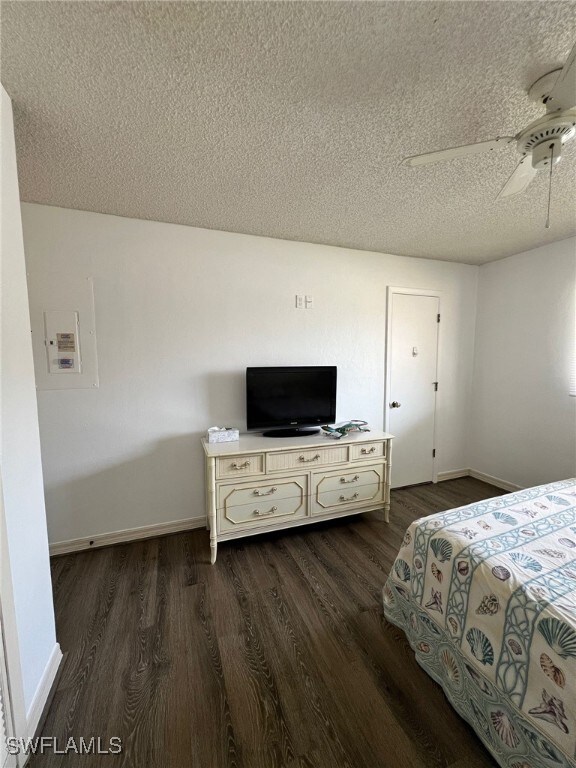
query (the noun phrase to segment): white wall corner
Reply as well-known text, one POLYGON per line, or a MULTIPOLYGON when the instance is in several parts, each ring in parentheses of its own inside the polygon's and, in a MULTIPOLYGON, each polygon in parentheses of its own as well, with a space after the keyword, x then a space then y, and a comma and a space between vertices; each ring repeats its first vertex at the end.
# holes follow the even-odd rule
POLYGON ((3 518, 1 555, 2 559, 2 597, 3 621, 10 620, 10 626, 4 629, 5 634, 13 638, 7 654, 11 698, 21 697, 23 708, 17 724, 21 732, 26 730, 30 715, 32 724, 38 704, 42 699, 42 686, 50 677, 49 659, 57 666, 60 653, 53 650, 56 640, 49 558, 37 404, 30 332, 30 322, 13 122, 11 101, 4 89, 0 87, 1 113, 1 191, 2 195, 0 253, 2 279, 0 283, 1 366, 0 444, 3 508, 0 512, 3 518), (9 583, 11 609, 9 614, 4 613, 5 583, 9 583), (9 558, 9 574, 4 571, 6 552, 9 558), (22 690, 15 695, 16 685, 22 690), (18 654, 12 650, 16 643, 18 654))
POLYGON ((510 492, 521 490, 523 487, 503 479, 469 468, 462 468, 438 473, 437 478, 437 482, 441 482, 469 476, 486 483, 510 492))
POLYGON ((461 469, 451 470, 437 473, 436 481, 439 482, 466 477, 470 475, 470 470, 467 468, 463 468, 461 469))
POLYGON ((33 737, 36 733, 46 706, 60 667, 63 657, 59 643, 56 643, 53 648, 43 674, 41 678, 27 713, 27 730, 26 737, 33 737))
POLYGON ((576 420, 576 399, 570 397, 570 367, 574 349, 575 284, 576 278, 576 238, 571 237, 480 266, 476 323, 473 397, 470 410, 471 418, 468 433, 470 450, 466 463, 488 477, 513 478, 514 484, 508 482, 501 487, 530 487, 570 477, 576 465, 576 442, 573 437, 576 420))
POLYGON ((524 487, 494 476, 472 469, 469 470, 469 475, 474 478, 508 491, 511 492, 522 490, 524 487))

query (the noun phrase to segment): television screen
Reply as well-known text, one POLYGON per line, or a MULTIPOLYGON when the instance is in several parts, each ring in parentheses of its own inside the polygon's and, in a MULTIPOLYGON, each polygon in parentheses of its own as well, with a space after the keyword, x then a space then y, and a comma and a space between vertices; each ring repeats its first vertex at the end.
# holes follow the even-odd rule
POLYGON ((248 430, 253 431, 276 428, 282 428, 283 434, 272 434, 268 436, 286 436, 302 434, 313 434, 316 430, 304 430, 300 428, 334 422, 336 417, 336 392, 337 370, 336 366, 310 366, 306 367, 250 367, 246 369, 247 425, 248 430))

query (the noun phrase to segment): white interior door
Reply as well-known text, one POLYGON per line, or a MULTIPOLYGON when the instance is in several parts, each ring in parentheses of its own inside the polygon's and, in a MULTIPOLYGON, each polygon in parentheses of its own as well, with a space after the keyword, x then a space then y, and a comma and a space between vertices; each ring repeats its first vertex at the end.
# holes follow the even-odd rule
POLYGON ((386 429, 394 435, 391 482, 392 488, 432 481, 434 476, 434 441, 437 371, 439 312, 439 297, 435 295, 426 295, 422 292, 400 292, 401 289, 389 289, 388 302, 387 392, 386 412, 388 417, 386 429))

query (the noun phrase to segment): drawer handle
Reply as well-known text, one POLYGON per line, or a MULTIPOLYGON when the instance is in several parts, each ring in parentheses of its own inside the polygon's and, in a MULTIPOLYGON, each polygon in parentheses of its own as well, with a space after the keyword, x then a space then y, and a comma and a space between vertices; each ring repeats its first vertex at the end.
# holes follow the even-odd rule
POLYGON ((302 454, 299 458, 299 461, 305 463, 313 462, 318 460, 321 458, 320 454, 317 454, 313 457, 308 459, 303 456, 302 454))
POLYGON ((340 502, 346 502, 355 500, 358 496, 358 492, 356 492, 350 497, 346 497, 343 495, 340 496, 339 499, 340 502))
POLYGON ((346 484, 356 482, 359 478, 358 474, 357 476, 356 474, 354 477, 348 480, 344 477, 342 477, 340 478, 340 482, 346 484))
POLYGON ((260 517, 264 517, 274 515, 278 508, 277 506, 272 506, 272 508, 267 512, 263 512, 256 508, 253 512, 253 514, 260 517))
POLYGON ((376 447, 374 446, 373 445, 370 449, 362 448, 361 450, 361 454, 363 455, 367 455, 372 454, 376 451, 376 447))
POLYGON ((277 487, 272 487, 271 489, 265 492, 261 492, 259 489, 255 489, 253 492, 254 495, 259 497, 271 495, 277 491, 277 487))
POLYGON ((250 466, 250 462, 251 461, 247 460, 240 464, 240 465, 235 462, 231 464, 231 468, 234 470, 241 470, 249 467, 250 466))

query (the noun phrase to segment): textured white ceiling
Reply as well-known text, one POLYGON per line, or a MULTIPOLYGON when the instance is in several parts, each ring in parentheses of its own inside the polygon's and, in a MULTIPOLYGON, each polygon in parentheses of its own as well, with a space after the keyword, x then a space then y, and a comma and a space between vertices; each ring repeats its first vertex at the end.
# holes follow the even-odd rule
POLYGON ((553 181, 552 228, 545 230, 547 179, 540 174, 525 194, 496 203, 495 197, 519 160, 513 147, 416 170, 398 166, 402 156, 514 133, 544 111, 526 99, 525 89, 541 74, 562 65, 576 37, 576 4, 567 2, 429 2, 2 2, 1 78, 14 101, 21 194, 25 201, 225 230, 424 257, 482 263, 575 234, 576 140, 570 145, 553 181))

